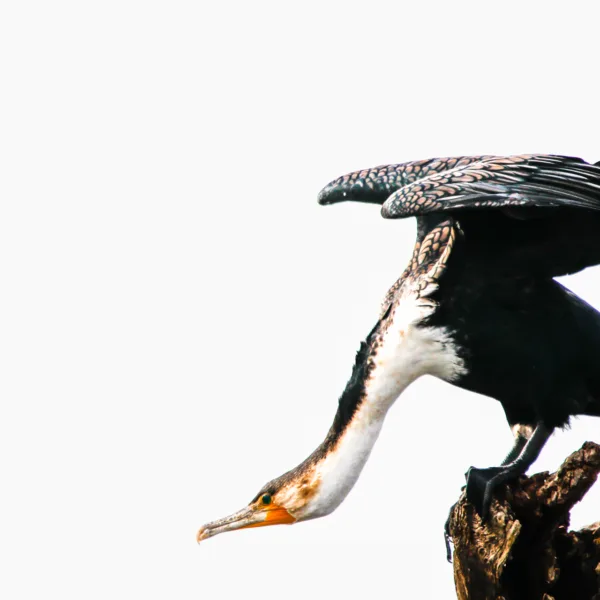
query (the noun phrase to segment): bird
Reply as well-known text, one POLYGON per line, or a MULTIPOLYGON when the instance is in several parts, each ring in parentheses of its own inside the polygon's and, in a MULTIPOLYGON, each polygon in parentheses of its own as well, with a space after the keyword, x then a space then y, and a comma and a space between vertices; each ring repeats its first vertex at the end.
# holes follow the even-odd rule
POLYGON ((384 297, 376 323, 361 343, 327 437, 301 464, 264 485, 245 508, 229 516, 204 525, 197 533, 198 543, 222 532, 278 524, 291 524, 328 515, 340 505, 356 483, 378 437, 389 409, 410 384, 423 375, 432 375, 459 387, 499 401, 514 436, 513 446, 500 465, 484 468, 470 467, 466 473, 465 496, 485 522, 497 487, 527 472, 556 428, 566 428, 574 415, 600 416, 600 313, 555 279, 600 263, 600 163, 592 164, 579 158, 547 154, 505 156, 484 155, 429 159, 364 169, 333 179, 317 196, 322 206, 351 201, 381 205, 381 215, 387 219, 417 217, 417 239, 409 264, 384 297))

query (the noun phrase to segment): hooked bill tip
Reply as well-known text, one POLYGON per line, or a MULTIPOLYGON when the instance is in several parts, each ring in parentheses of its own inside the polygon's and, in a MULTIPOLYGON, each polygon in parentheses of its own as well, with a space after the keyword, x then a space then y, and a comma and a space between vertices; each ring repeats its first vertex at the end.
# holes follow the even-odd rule
POLYGON ((207 529, 203 527, 198 532, 196 538, 198 544, 202 543, 200 542, 202 541, 208 537, 208 529, 207 529))

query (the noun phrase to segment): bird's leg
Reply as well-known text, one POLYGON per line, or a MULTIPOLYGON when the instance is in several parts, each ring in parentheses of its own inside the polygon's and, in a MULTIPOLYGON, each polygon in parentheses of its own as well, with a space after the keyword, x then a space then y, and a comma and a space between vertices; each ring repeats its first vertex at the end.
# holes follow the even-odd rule
POLYGON ((541 450, 553 431, 541 423, 538 423, 530 438, 524 442, 518 437, 513 448, 501 466, 482 469, 471 467, 466 474, 467 479, 466 492, 467 500, 474 505, 481 518, 485 521, 488 515, 494 489, 499 485, 524 473, 538 457, 541 450), (520 452, 517 446, 521 445, 520 452))
MULTIPOLYGON (((533 433, 532 428, 520 426, 514 426, 513 431, 515 436, 514 445, 503 461, 498 469, 502 467, 507 467, 519 458, 533 433)), ((451 507, 444 526, 444 535, 448 562, 452 563, 452 551, 451 547, 450 522, 456 503, 451 506, 451 507)), ((537 453, 531 460, 530 464, 534 461, 545 442, 545 439, 537 451, 537 453)), ((468 475, 473 468, 471 468, 467 474, 468 475)), ((529 465, 525 466, 526 471, 529 465)), ((481 472, 486 470, 478 470, 481 472)), ((462 488, 464 490, 466 486, 462 488)))
POLYGON ((533 433, 533 428, 524 428, 521 426, 516 426, 512 428, 514 435, 514 445, 501 464, 502 467, 509 464, 518 458, 533 433))

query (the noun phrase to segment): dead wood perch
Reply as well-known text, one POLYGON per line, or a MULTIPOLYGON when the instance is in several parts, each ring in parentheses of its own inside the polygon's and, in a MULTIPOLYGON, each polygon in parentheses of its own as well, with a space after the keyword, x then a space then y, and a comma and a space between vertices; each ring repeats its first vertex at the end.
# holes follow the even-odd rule
POLYGON ((529 477, 523 476, 499 491, 492 505, 489 521, 484 527, 474 508, 462 497, 453 510, 450 523, 450 531, 454 546, 454 575, 458 600, 600 600, 600 521, 578 531, 568 531, 571 508, 580 501, 594 483, 600 471, 600 445, 586 441, 581 449, 569 456, 556 473, 539 473, 529 477))

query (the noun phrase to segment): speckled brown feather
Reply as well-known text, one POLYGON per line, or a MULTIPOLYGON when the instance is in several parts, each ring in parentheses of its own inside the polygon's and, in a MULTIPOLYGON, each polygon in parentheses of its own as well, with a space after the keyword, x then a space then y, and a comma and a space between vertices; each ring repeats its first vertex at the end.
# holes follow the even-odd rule
POLYGON ((471 157, 438 158, 408 163, 381 166, 348 174, 338 178, 326 186, 319 195, 319 202, 323 204, 352 200, 383 204, 382 215, 387 218, 400 218, 462 209, 499 208, 515 206, 529 206, 548 207, 567 206, 600 211, 600 166, 587 163, 579 158, 551 155, 525 154, 505 157, 486 155, 471 157))
POLYGON ((382 215, 387 218, 413 216, 462 208, 495 208, 507 206, 554 206, 567 205, 596 210, 600 210, 600 169, 594 165, 589 165, 578 160, 551 156, 520 155, 507 157, 486 157, 467 164, 436 172, 402 187, 387 199, 382 210, 382 215))
POLYGON ((403 286, 410 286, 419 296, 425 298, 435 290, 446 267, 456 238, 456 226, 452 219, 448 219, 431 228, 421 240, 416 242, 411 261, 399 279, 395 282, 387 293, 382 304, 382 316, 387 311, 389 307, 399 295, 399 292, 403 286))
POLYGON ((385 165, 353 172, 342 176, 334 180, 321 192, 318 200, 322 203, 327 203, 326 198, 329 192, 336 189, 345 189, 357 191, 357 187, 365 187, 372 192, 387 192, 387 196, 402 187, 434 174, 456 168, 466 166, 475 162, 491 158, 490 156, 482 155, 483 156, 463 157, 435 158, 399 164, 385 165))
POLYGON ((333 180, 319 193, 319 203, 324 204, 352 201, 382 205, 382 215, 387 218, 417 217, 419 232, 419 245, 433 224, 451 215, 469 247, 461 263, 475 281, 483 271, 501 278, 529 276, 552 277, 575 273, 586 267, 600 263, 600 246, 598 235, 600 228, 600 164, 589 164, 581 159, 556 155, 524 154, 505 157, 486 155, 470 157, 438 158, 414 162, 381 166, 348 174, 333 180))

